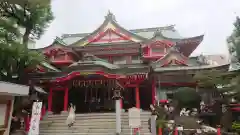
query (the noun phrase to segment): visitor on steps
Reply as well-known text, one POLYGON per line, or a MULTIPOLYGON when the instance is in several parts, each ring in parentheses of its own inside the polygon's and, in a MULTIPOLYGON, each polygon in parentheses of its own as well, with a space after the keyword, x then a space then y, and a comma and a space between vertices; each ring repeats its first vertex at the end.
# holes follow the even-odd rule
POLYGON ((66 123, 68 126, 69 127, 73 126, 73 125, 75 121, 75 110, 76 110, 75 106, 73 106, 72 102, 70 105, 69 112, 66 122, 66 123))

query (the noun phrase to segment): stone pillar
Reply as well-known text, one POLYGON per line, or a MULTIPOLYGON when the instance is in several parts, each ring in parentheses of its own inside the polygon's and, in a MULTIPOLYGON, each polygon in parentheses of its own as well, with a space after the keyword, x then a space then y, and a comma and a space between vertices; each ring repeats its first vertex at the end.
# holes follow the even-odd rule
POLYGON ((117 99, 119 100, 116 100, 115 104, 116 110, 116 133, 119 134, 121 133, 121 99, 117 99))
POLYGON ((116 135, 120 135, 121 131, 121 114, 122 110, 121 103, 122 101, 121 90, 115 90, 114 93, 113 100, 115 100, 115 104, 116 116, 116 135))
POLYGON ((151 131, 152 135, 157 135, 156 130, 156 117, 158 116, 154 115, 151 115, 151 120, 150 118, 151 122, 151 131))
POLYGON ((140 109, 140 103, 139 90, 139 86, 136 86, 135 91, 136 104, 136 108, 140 109))
POLYGON ((155 108, 153 105, 150 105, 151 112, 150 125, 151 123, 150 128, 152 135, 157 135, 156 128, 156 120, 157 116, 155 108))
POLYGON ((68 87, 66 87, 64 91, 64 103, 63 112, 67 112, 68 110, 68 101, 69 93, 68 95, 69 91, 68 87))
POLYGON ((48 114, 51 114, 52 112, 52 102, 53 94, 53 90, 54 89, 50 88, 48 98, 48 114))

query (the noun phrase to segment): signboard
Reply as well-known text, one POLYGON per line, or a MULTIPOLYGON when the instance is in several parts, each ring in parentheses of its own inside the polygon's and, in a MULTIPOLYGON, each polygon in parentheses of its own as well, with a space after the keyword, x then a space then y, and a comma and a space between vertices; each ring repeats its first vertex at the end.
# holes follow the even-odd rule
POLYGON ((42 104, 42 102, 34 102, 33 105, 32 109, 32 113, 30 125, 29 134, 27 135, 38 135, 39 133, 39 126, 41 114, 42 104))
POLYGON ((139 128, 141 125, 140 110, 140 109, 133 107, 134 108, 130 108, 128 111, 129 115, 128 113, 129 117, 128 115, 129 119, 129 127, 134 128, 139 128))

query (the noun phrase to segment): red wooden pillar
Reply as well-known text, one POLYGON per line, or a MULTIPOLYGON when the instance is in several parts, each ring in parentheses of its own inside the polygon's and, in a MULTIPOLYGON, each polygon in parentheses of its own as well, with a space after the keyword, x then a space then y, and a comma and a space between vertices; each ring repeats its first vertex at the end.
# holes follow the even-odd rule
POLYGON ((48 112, 52 112, 52 100, 53 94, 53 90, 54 89, 50 88, 48 98, 48 112))
POLYGON ((67 111, 68 109, 68 95, 69 91, 68 87, 65 88, 64 99, 64 111, 67 111))
POLYGON ((140 103, 139 90, 139 86, 137 85, 135 89, 135 93, 136 101, 136 108, 139 108, 140 110, 140 103))
POLYGON ((156 101, 156 83, 154 78, 152 81, 152 104, 155 105, 156 101))

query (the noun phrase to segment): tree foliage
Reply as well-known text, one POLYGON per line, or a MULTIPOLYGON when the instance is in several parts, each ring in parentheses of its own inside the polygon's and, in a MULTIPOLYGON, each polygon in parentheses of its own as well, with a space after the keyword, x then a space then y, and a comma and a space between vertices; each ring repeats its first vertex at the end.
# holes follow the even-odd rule
POLYGON ((0 5, 0 9, 4 16, 8 18, 14 18, 16 22, 19 26, 24 28, 24 33, 22 39, 22 43, 25 45, 27 45, 30 37, 37 39, 39 39, 42 34, 43 34, 45 29, 47 28, 49 24, 54 18, 51 10, 51 6, 50 3, 46 4, 44 4, 36 3, 34 0, 32 4, 30 1, 26 1, 26 4, 22 5, 24 6, 15 5, 17 4, 12 4, 8 2, 1 2, 0 5))
POLYGON ((195 80, 198 84, 198 86, 208 88, 214 88, 221 87, 225 86, 229 84, 232 76, 231 73, 227 72, 225 72, 222 70, 213 69, 211 70, 202 70, 197 72, 194 77, 195 80))
POLYGON ((234 23, 234 29, 232 33, 228 38, 227 41, 229 45, 228 48, 229 46, 229 51, 232 56, 232 59, 230 59, 234 62, 239 62, 240 60, 240 18, 238 17, 237 17, 235 22, 234 23))
POLYGON ((185 107, 194 108, 199 105, 200 101, 201 101, 201 97, 200 96, 196 91, 194 88, 185 87, 181 87, 179 88, 178 88, 176 93, 174 93, 173 98, 175 100, 177 100, 180 107, 180 108, 185 107))
POLYGON ((12 4, 8 1, 4 1, 0 2, 0 9, 1 13, 0 20, 0 42, 1 48, 0 59, 2 63, 0 65, 0 74, 1 80, 14 82, 19 83, 23 83, 24 78, 26 77, 24 72, 27 67, 34 67, 44 60, 44 56, 35 51, 27 49, 28 43, 30 38, 34 38, 37 39, 41 36, 48 25, 53 18, 51 10, 50 3, 47 4, 35 3, 37 1, 32 1, 24 0, 27 2, 23 5, 12 4))

